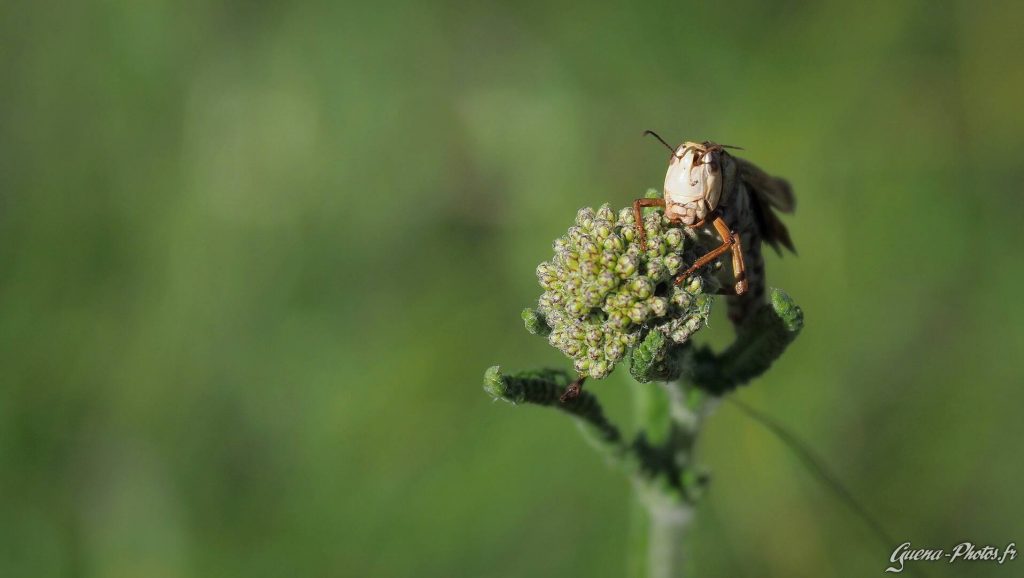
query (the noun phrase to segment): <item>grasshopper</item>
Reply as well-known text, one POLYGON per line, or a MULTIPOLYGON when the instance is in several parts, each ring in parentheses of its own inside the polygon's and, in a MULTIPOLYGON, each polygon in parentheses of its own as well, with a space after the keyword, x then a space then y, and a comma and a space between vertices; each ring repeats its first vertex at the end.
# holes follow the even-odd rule
MULTIPOLYGON (((643 226, 642 211, 643 207, 663 207, 665 216, 671 221, 695 229, 706 229, 710 224, 723 243, 699 258, 674 280, 679 285, 701 268, 712 263, 727 252, 731 253, 734 290, 723 292, 728 296, 728 316, 735 326, 742 326, 764 302, 766 290, 763 257, 760 244, 766 242, 781 255, 780 245, 796 253, 788 231, 775 212, 792 213, 795 208, 795 198, 788 182, 780 178, 771 176, 750 162, 731 155, 726 149, 739 148, 706 141, 699 143, 687 141, 674 148, 655 132, 648 130, 644 134, 653 136, 671 151, 662 197, 637 199, 633 203, 634 220, 641 247, 646 247, 646 234, 643 226)), ((586 377, 581 376, 570 383, 561 397, 563 404, 579 396, 586 377)))
POLYGON ((653 136, 671 151, 662 199, 637 199, 633 204, 634 217, 641 246, 646 246, 645 232, 642 223, 642 207, 664 207, 666 218, 689 228, 702 229, 712 226, 723 243, 699 258, 674 280, 679 285, 696 271, 730 251, 734 281, 733 291, 729 292, 729 318, 736 325, 742 325, 765 299, 764 261, 761 251, 761 242, 766 242, 781 255, 780 245, 795 253, 795 248, 787 230, 775 212, 792 213, 795 207, 795 198, 788 182, 780 178, 771 176, 750 162, 731 155, 726 149, 739 148, 706 141, 699 143, 687 141, 674 148, 652 130, 644 133, 653 136))

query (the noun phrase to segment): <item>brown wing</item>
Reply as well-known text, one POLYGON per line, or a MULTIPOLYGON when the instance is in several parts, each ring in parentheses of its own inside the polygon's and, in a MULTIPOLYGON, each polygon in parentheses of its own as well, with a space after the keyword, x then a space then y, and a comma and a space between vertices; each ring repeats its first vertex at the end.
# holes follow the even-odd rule
POLYGON ((792 213, 795 208, 795 198, 789 183, 783 179, 771 176, 750 162, 742 159, 736 158, 740 178, 746 185, 752 196, 752 207, 764 240, 781 255, 780 244, 795 254, 796 250, 786 228, 775 212, 792 213))

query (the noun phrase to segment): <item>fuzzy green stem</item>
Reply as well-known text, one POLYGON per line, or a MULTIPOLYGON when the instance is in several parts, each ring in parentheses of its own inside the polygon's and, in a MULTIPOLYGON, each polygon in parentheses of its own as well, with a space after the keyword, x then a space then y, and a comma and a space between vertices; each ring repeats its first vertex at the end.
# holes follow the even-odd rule
POLYGON ((694 517, 695 502, 706 480, 694 462, 693 451, 703 419, 714 401, 681 380, 662 383, 635 384, 633 388, 635 413, 639 431, 638 444, 643 440, 648 446, 647 452, 662 456, 661 460, 649 462, 661 466, 655 469, 643 469, 632 477, 635 499, 630 547, 630 575, 639 578, 677 578, 693 575, 693 561, 684 545, 685 536, 694 517))
POLYGON ((693 505, 686 503, 659 504, 657 500, 665 498, 656 492, 647 492, 643 487, 637 487, 635 493, 629 549, 629 576, 636 578, 683 578, 694 575, 693 561, 686 547, 686 536, 694 516, 693 505))
POLYGON ((796 338, 803 327, 803 313, 788 294, 779 289, 771 289, 768 302, 758 310, 750 321, 740 330, 734 343, 721 354, 716 355, 707 348, 689 348, 683 354, 686 360, 680 363, 684 375, 701 389, 716 396, 721 396, 763 374, 796 338))
POLYGON ((493 397, 516 405, 524 403, 554 407, 573 416, 578 420, 585 435, 589 441, 604 451, 614 454, 626 451, 618 428, 605 417, 603 410, 595 395, 585 390, 574 399, 564 402, 560 402, 560 397, 571 380, 567 372, 555 369, 544 369, 533 371, 525 371, 514 374, 503 374, 498 366, 492 366, 484 374, 484 390, 493 397))
MULTIPOLYGON (((677 578, 693 575, 693 561, 684 545, 686 532, 694 516, 694 505, 708 479, 695 462, 693 452, 703 421, 722 396, 765 372, 797 336, 803 325, 803 313, 783 291, 773 288, 769 300, 739 332, 736 341, 720 355, 689 343, 677 344, 658 331, 650 331, 630 352, 630 372, 637 381, 633 386, 634 412, 638 433, 630 443, 606 417, 592 390, 564 404, 558 398, 572 379, 566 371, 547 369, 503 375, 496 365, 485 372, 484 388, 492 397, 516 404, 524 403, 554 407, 575 417, 588 440, 621 467, 630 478, 634 489, 633 528, 629 544, 629 575, 638 578, 677 578)), ((530 310, 523 317, 530 331, 542 334, 548 327, 530 310)))

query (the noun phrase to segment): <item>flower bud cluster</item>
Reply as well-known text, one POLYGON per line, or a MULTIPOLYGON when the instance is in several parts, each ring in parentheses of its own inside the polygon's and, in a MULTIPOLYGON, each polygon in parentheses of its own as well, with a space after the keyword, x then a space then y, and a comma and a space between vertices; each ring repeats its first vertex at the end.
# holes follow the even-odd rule
POLYGON ((682 343, 706 322, 711 300, 703 294, 705 289, 716 282, 705 272, 692 275, 679 286, 673 282, 695 256, 693 239, 682 226, 665 221, 661 211, 651 211, 644 219, 647 247, 641 248, 631 208, 625 208, 616 215, 606 203, 598 209, 584 208, 578 212, 575 226, 554 242, 554 259, 539 265, 536 272, 543 291, 536 312, 523 312, 529 329, 537 327, 539 318, 550 330, 547 336, 550 343, 573 360, 577 373, 595 378, 604 378, 649 329, 661 331, 677 343, 682 343))

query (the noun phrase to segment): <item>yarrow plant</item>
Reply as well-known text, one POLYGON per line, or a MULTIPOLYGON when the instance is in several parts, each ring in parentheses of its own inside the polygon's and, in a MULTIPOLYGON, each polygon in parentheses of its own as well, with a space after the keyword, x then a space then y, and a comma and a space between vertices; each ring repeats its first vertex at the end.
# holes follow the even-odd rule
POLYGON ((692 337, 707 324, 714 296, 723 287, 716 276, 721 266, 712 264, 675 284, 677 274, 715 243, 701 231, 671 223, 660 209, 649 209, 642 221, 648 242, 641 247, 632 211, 627 208, 616 213, 606 204, 596 209, 582 208, 567 233, 554 241, 554 258, 539 265, 536 272, 542 291, 535 307, 525 309, 522 315, 527 331, 541 336, 570 359, 577 375, 601 380, 627 359, 632 377, 637 431, 630 437, 607 418, 591 386, 577 396, 559 398, 574 379, 568 371, 550 368, 507 373, 495 365, 484 373, 484 389, 490 396, 516 405, 525 403, 555 408, 577 419, 585 435, 632 479, 640 514, 648 521, 636 531, 630 563, 631 576, 666 577, 684 575, 692 562, 684 553, 682 535, 693 516, 692 509, 710 477, 694 460, 693 451, 703 421, 720 398, 764 372, 795 338, 803 326, 803 313, 782 290, 772 289, 756 311, 742 322, 733 345, 718 353, 692 343, 692 337))
POLYGON ((529 331, 547 335, 549 343, 573 360, 575 369, 580 375, 600 379, 606 377, 623 358, 627 350, 635 346, 645 331, 659 331, 681 345, 707 321, 712 300, 704 293, 705 288, 718 283, 709 275, 696 275, 682 285, 672 283, 687 258, 694 259, 697 236, 693 230, 669 223, 659 212, 645 216, 646 248, 640 246, 632 211, 627 207, 616 215, 606 203, 598 209, 584 208, 578 212, 575 225, 554 242, 554 258, 537 266, 537 276, 544 293, 539 297, 537 310, 527 309, 522 313, 529 331))

